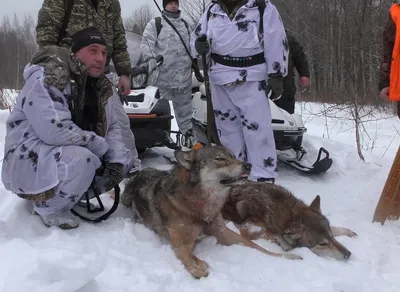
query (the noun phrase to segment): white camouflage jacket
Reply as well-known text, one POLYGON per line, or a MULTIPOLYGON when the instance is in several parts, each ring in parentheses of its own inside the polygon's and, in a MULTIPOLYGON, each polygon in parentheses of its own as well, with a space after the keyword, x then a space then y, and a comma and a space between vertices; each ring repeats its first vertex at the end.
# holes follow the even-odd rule
POLYGON ((230 67, 211 61, 210 70, 210 81, 217 85, 221 85, 239 81, 258 81, 267 79, 267 76, 272 73, 281 73, 283 77, 287 75, 288 57, 289 49, 285 30, 280 16, 276 8, 269 0, 265 0, 266 5, 263 17, 263 36, 259 36, 259 30, 260 14, 255 0, 249 0, 244 4, 238 8, 232 20, 228 16, 218 3, 211 3, 203 14, 191 36, 191 48, 193 57, 196 58, 200 57, 195 48, 195 40, 202 35, 206 35, 210 45, 210 53, 214 53, 223 56, 228 55, 231 57, 245 57, 255 55, 264 52, 266 63, 256 65, 249 67, 230 67), (210 8, 210 17, 207 22, 207 13, 210 8))
MULTIPOLYGON (((143 58, 145 60, 149 57, 153 57, 157 55, 163 56, 164 60, 159 73, 159 77, 156 83, 151 85, 156 86, 162 89, 183 88, 191 86, 192 74, 191 65, 192 67, 191 59, 188 55, 178 35, 166 21, 161 17, 161 22, 162 28, 157 38, 157 32, 155 19, 151 20, 147 25, 144 31, 141 49, 143 58)), ((189 33, 187 28, 180 16, 180 12, 177 14, 170 13, 166 11, 163 11, 163 15, 167 17, 176 28, 183 39, 188 49, 190 50, 189 33)))

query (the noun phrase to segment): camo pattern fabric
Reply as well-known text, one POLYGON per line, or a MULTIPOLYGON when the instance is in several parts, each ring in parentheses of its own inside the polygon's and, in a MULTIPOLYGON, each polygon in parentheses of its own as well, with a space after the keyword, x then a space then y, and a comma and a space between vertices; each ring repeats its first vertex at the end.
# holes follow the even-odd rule
POLYGON ((269 0, 265 0, 266 5, 263 18, 263 35, 259 35, 259 31, 260 15, 256 0, 248 0, 240 2, 241 6, 234 9, 230 15, 225 11, 224 6, 219 3, 212 2, 206 9, 191 35, 191 47, 193 58, 199 58, 200 56, 195 47, 195 41, 199 36, 206 35, 210 45, 210 53, 226 56, 231 58, 253 56, 264 52, 265 63, 247 67, 229 67, 211 60, 209 72, 210 82, 220 85, 232 83, 238 84, 248 81, 258 81, 266 79, 269 74, 281 74, 284 78, 288 72, 288 63, 289 47, 284 27, 280 15, 276 8, 269 0), (210 12, 209 19, 207 19, 208 11, 210 12))
POLYGON ((90 0, 74 0, 74 3, 64 37, 61 40, 59 44, 57 44, 60 32, 61 34, 65 13, 65 7, 64 0, 44 0, 42 7, 39 11, 38 16, 38 21, 36 29, 37 36, 36 39, 40 49, 53 45, 58 45, 70 48, 72 40, 71 37, 77 32, 87 27, 94 26, 103 34, 108 44, 108 58, 112 60, 118 75, 125 75, 129 76, 131 71, 131 64, 129 55, 127 51, 127 47, 123 22, 121 16, 121 8, 118 0, 98 0, 97 11, 90 0))
MULTIPOLYGON (((192 78, 192 72, 191 68, 192 64, 190 57, 184 47, 181 40, 177 34, 163 17, 161 21, 162 28, 159 35, 157 36, 156 24, 154 19, 149 22, 146 26, 143 35, 141 50, 144 60, 160 55, 164 57, 164 60, 159 72, 159 76, 157 80, 149 85, 157 86, 161 89, 166 90, 174 88, 179 88, 183 89, 191 86, 192 78)), ((190 50, 189 35, 188 31, 181 17, 180 12, 174 14, 164 10, 163 13, 178 31, 185 43, 186 47, 190 50)), ((190 92, 187 98, 190 99, 190 92)))
MULTIPOLYGON (((83 109, 84 101, 84 92, 87 76, 87 68, 65 48, 54 46, 39 52, 26 67, 24 71, 25 85, 16 99, 16 104, 7 120, 5 144, 5 155, 2 167, 2 181, 6 189, 18 194, 39 194, 58 185, 60 180, 59 171, 64 152, 64 147, 76 146, 77 151, 87 153, 85 160, 91 168, 95 162, 95 169, 100 166, 99 158, 110 163, 120 163, 124 165, 124 171, 132 169, 133 164, 133 155, 125 146, 120 128, 114 112, 114 104, 111 100, 112 92, 112 84, 104 74, 99 78, 95 89, 99 102, 99 123, 94 131, 83 130, 73 119, 73 115, 70 109, 69 98, 71 94, 71 73, 77 85, 76 109, 83 109)), ((68 165, 63 166, 63 171, 75 171, 76 165, 68 165)))

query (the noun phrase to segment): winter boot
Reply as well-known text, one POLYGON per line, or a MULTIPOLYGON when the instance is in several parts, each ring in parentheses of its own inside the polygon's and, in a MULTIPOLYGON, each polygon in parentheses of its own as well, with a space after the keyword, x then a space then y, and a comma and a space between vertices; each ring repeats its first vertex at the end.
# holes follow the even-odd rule
POLYGON ((191 149, 197 142, 197 140, 194 135, 192 129, 190 129, 184 134, 182 134, 181 144, 183 148, 184 147, 188 149, 191 149))
POLYGON ((258 177, 257 182, 263 182, 273 184, 275 183, 275 178, 259 178, 258 177))
POLYGON ((79 225, 79 223, 76 217, 69 211, 65 211, 59 213, 47 215, 39 215, 43 222, 47 227, 54 227, 52 226, 58 227, 65 230, 77 228, 79 225))

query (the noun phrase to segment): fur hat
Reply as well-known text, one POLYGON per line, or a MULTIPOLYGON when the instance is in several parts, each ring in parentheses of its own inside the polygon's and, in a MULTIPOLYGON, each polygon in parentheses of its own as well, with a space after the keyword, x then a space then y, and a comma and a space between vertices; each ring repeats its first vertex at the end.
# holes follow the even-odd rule
POLYGON ((72 43, 71 50, 74 54, 75 53, 82 48, 92 44, 101 44, 107 46, 107 43, 103 35, 99 30, 94 27, 89 27, 76 32, 72 37, 72 43))
POLYGON ((163 0, 163 8, 165 9, 166 6, 171 2, 177 2, 179 6, 179 0, 163 0))

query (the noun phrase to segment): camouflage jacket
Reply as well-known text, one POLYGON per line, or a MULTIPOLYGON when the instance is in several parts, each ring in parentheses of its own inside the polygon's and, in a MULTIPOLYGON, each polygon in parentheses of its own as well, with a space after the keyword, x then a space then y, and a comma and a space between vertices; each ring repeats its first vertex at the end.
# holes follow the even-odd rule
POLYGON ((91 0, 74 0, 74 6, 73 6, 64 38, 57 44, 60 32, 61 34, 65 13, 65 7, 64 0, 44 0, 42 7, 39 11, 38 16, 38 21, 36 29, 37 35, 37 42, 40 49, 52 45, 59 45, 67 47, 71 47, 71 36, 78 31, 90 26, 94 26, 102 32, 108 43, 108 58, 112 60, 118 75, 125 75, 129 76, 131 71, 131 65, 126 43, 125 32, 121 15, 121 8, 118 0, 98 0, 97 10, 91 0))
MULTIPOLYGON (((69 56, 67 49, 60 49, 57 47, 53 46, 41 51, 35 55, 30 64, 42 66, 45 70, 44 82, 49 85, 55 87, 63 92, 72 79, 74 80, 75 84, 70 95, 70 99, 73 99, 73 108, 69 107, 73 122, 82 128, 83 113, 85 102, 85 92, 87 75, 85 66, 76 58, 71 54, 69 56)), ((84 129, 87 130, 93 131, 100 136, 105 136, 107 129, 107 121, 105 111, 105 107, 108 101, 108 98, 112 96, 112 84, 104 74, 98 79, 95 90, 98 101, 98 115, 96 129, 84 129)))
POLYGON ((390 14, 389 13, 388 19, 384 28, 383 35, 382 58, 382 62, 380 67, 379 86, 379 91, 386 87, 389 87, 390 81, 390 70, 392 59, 392 52, 394 47, 396 32, 396 26, 390 14))
MULTIPOLYGON (((5 156, 2 169, 2 180, 5 188, 16 193, 38 194, 55 186, 59 183, 59 161, 64 146, 77 146, 85 148, 106 163, 119 163, 128 167, 133 162, 131 153, 125 146, 121 130, 116 116, 113 112, 114 108, 112 89, 112 84, 104 74, 97 80, 95 87, 90 88, 96 92, 99 117, 94 131, 81 128, 74 118, 74 110, 78 112, 84 107, 84 96, 86 92, 87 68, 65 48, 53 46, 39 52, 25 68, 24 75, 25 85, 17 97, 15 105, 7 120, 5 143, 5 156), (74 95, 72 78, 76 81, 78 94, 74 95), (73 95, 75 104, 71 106, 70 100, 73 95)), ((100 167, 100 159, 96 164, 100 167)))
POLYGON ((304 52, 303 48, 293 35, 287 32, 287 38, 289 45, 288 73, 283 82, 284 90, 283 95, 295 95, 296 91, 296 87, 294 78, 295 74, 294 70, 295 68, 300 77, 310 77, 310 72, 307 57, 304 52))

